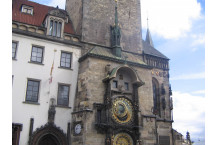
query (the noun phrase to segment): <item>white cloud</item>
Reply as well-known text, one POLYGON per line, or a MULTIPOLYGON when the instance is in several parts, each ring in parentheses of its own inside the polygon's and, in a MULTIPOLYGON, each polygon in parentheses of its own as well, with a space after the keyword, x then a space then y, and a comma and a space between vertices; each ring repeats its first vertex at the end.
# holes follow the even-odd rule
POLYGON ((205 44, 205 38, 203 34, 195 35, 197 34, 192 34, 191 37, 192 41, 193 40, 191 44, 191 47, 193 47, 192 50, 194 52, 199 48, 201 48, 196 46, 203 45, 205 44))
POLYGON ((152 32, 164 37, 165 38, 178 38, 182 36, 185 36, 187 32, 191 29, 192 25, 192 21, 196 19, 200 19, 201 17, 200 13, 201 9, 200 3, 197 2, 197 0, 141 0, 141 6, 142 26, 143 28, 147 28, 147 15, 149 18, 149 27, 152 32))
POLYGON ((201 73, 186 74, 184 74, 170 78, 170 80, 185 80, 200 79, 204 79, 205 77, 205 73, 203 72, 199 72, 201 73))
POLYGON ((66 0, 51 0, 51 2, 47 5, 55 7, 57 6, 61 9, 65 9, 65 4, 66 0))
POLYGON ((173 97, 172 95, 174 105, 173 114, 173 118, 175 122, 173 124, 174 129, 175 129, 180 132, 185 136, 186 132, 189 131, 192 139, 196 139, 201 138, 199 139, 204 139, 205 127, 205 98, 200 96, 195 96, 188 93, 174 92, 173 93, 173 97))
POLYGON ((190 92, 193 94, 205 94, 205 90, 196 90, 198 91, 190 92))

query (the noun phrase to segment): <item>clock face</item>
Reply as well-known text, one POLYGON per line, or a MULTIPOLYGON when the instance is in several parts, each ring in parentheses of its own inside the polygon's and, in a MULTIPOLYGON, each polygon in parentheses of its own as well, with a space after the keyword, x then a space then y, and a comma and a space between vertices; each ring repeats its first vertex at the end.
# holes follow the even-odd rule
POLYGON ((133 118, 133 108, 131 103, 128 99, 124 98, 117 98, 113 101, 112 112, 112 117, 114 121, 120 124, 123 124, 131 122, 133 118))
POLYGON ((131 137, 131 136, 126 133, 120 133, 116 135, 114 139, 113 145, 133 145, 133 141, 131 137))
POLYGON ((75 127, 75 134, 80 134, 82 129, 81 124, 77 124, 75 127))

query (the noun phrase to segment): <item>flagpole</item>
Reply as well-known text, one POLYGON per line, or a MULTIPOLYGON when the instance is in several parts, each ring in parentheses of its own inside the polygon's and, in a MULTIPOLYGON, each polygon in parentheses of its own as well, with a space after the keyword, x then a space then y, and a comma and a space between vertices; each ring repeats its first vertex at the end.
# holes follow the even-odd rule
POLYGON ((55 52, 58 50, 54 49, 53 60, 50 73, 49 84, 49 99, 50 97, 50 87, 52 82, 53 76, 52 77, 53 73, 52 75, 54 67, 55 53, 55 52))

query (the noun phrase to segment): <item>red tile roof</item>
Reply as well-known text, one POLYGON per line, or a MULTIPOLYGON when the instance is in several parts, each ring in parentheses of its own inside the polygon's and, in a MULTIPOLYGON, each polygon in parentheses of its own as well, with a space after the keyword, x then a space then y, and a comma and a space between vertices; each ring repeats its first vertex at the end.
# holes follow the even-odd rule
MULTIPOLYGON (((52 7, 36 3, 31 1, 25 0, 13 0, 12 15, 12 21, 15 21, 23 23, 40 27, 40 26, 42 27, 43 22, 46 17, 46 16, 50 10, 54 9, 56 8, 52 7), (33 15, 26 14, 21 12, 21 9, 22 5, 32 6, 33 8, 33 15)), ((70 21, 67 22, 69 23, 65 23, 64 32, 67 33, 71 34, 75 34, 72 26, 72 22, 70 21)))

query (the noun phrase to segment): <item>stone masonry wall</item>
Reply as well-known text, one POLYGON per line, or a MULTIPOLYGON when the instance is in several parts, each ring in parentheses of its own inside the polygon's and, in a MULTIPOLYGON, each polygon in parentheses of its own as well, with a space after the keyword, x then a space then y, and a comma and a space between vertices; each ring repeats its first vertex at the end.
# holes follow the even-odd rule
POLYGON ((73 23, 73 26, 76 32, 76 34, 81 35, 82 21, 82 0, 66 0, 66 9, 73 23))
MULTIPOLYGON (((115 11, 115 0, 86 0, 81 3, 76 2, 76 0, 66 0, 66 8, 73 22, 76 29, 79 28, 79 24, 82 24, 82 29, 81 33, 82 37, 82 41, 95 43, 107 46, 110 46, 110 25, 114 25, 115 11)), ((122 49, 134 52, 141 52, 142 48, 141 22, 140 5, 140 0, 118 0, 118 17, 119 25, 121 29, 121 45, 122 49)))
MULTIPOLYGON (((110 63, 111 69, 116 67, 122 65, 117 63, 100 59, 94 58, 89 57, 80 63, 78 82, 78 90, 75 102, 75 106, 74 111, 79 111, 85 107, 94 111, 90 113, 86 113, 86 118, 82 119, 84 126, 83 130, 84 130, 82 137, 80 137, 81 142, 85 143, 87 145, 100 145, 104 144, 105 135, 97 132, 95 128, 95 121, 96 113, 93 107, 93 103, 103 103, 103 100, 105 91, 105 87, 102 81, 106 76, 105 66, 110 63)), ((161 72, 161 70, 156 69, 154 70, 143 68, 132 66, 137 72, 139 76, 146 85, 141 86, 138 91, 139 95, 139 105, 140 111, 139 116, 140 124, 143 126, 140 130, 141 134, 141 139, 143 140, 144 144, 148 143, 152 144, 156 142, 155 129, 155 119, 147 120, 141 115, 153 115, 151 109, 153 106, 153 98, 152 81, 152 77, 154 77, 158 80, 160 84, 163 83, 165 84, 166 92, 166 99, 168 95, 168 81, 169 81, 167 77, 162 77, 152 74, 152 71, 157 71, 161 72)), ((169 113, 165 113, 167 117, 165 118, 170 119, 169 113)), ((169 132, 169 125, 165 125, 167 126, 166 132, 169 132)), ((75 138, 79 137, 73 137, 73 141, 75 138)), ((164 112, 170 112, 167 110, 164 112)), ((75 117, 74 121, 77 120, 75 117)))

